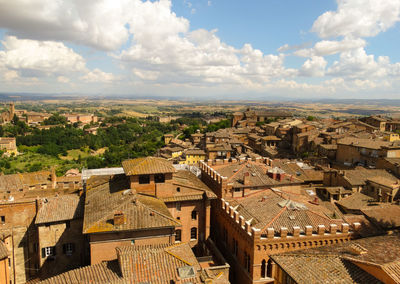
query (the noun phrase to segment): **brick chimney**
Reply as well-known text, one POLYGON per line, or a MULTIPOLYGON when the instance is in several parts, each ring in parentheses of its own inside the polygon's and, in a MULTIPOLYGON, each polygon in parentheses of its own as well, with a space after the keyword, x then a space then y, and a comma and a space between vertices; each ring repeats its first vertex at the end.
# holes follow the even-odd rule
POLYGON ((53 189, 55 189, 57 184, 57 178, 56 174, 55 169, 53 166, 51 169, 51 184, 53 189))
POLYGON ((125 216, 123 212, 116 212, 114 215, 114 225, 121 225, 125 224, 126 220, 125 216))
POLYGON ((245 174, 244 172, 243 183, 245 186, 247 185, 250 185, 250 174, 251 173, 247 172, 245 174))

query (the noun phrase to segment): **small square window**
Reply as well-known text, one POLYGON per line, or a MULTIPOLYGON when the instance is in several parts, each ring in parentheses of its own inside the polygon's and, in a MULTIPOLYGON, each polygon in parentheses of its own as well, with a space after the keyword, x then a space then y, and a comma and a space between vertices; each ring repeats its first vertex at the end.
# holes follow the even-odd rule
POLYGON ((65 255, 70 256, 73 254, 74 250, 74 244, 72 243, 67 243, 63 245, 63 250, 65 255))
POLYGON ((150 176, 148 175, 142 175, 140 176, 139 177, 139 184, 149 184, 150 182, 150 176))
POLYGON ((5 216, 0 216, 0 221, 1 223, 5 223, 5 216))
POLYGON ((135 240, 133 238, 131 241, 131 245, 134 245, 135 244, 135 240))

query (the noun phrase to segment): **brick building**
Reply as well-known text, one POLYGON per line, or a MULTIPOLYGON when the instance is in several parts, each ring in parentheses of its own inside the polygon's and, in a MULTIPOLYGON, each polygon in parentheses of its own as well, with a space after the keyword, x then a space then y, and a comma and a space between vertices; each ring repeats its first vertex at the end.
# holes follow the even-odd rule
POLYGON ((165 244, 174 243, 175 239, 174 237, 175 227, 181 225, 171 215, 164 203, 156 198, 137 193, 129 188, 129 182, 123 174, 119 176, 111 176, 91 177, 87 182, 87 188, 84 211, 83 233, 87 235, 89 240, 91 264, 99 263, 103 261, 117 259, 115 248, 119 246, 135 244, 165 244))
POLYGON ((298 284, 314 283, 400 283, 400 252, 398 248, 400 241, 399 235, 392 235, 390 236, 381 236, 361 239, 333 246, 309 249, 300 251, 281 254, 270 256, 278 267, 278 275, 276 283, 280 284, 287 283, 300 283, 298 284))
POLYGON ((123 246, 116 248, 116 253, 117 257, 115 260, 107 261, 70 271, 54 277, 45 280, 39 283, 48 284, 91 283, 111 283, 115 284, 124 283, 210 283, 223 284, 228 283, 229 267, 223 258, 215 259, 207 265, 196 257, 188 244, 182 244, 172 245, 164 244, 140 246, 123 246))
POLYGON ((200 162, 201 176, 203 182, 210 187, 219 198, 230 197, 243 197, 268 187, 279 187, 299 184, 303 182, 294 176, 286 173, 273 166, 273 161, 268 158, 257 158, 253 159, 238 159, 210 160, 206 162, 200 162))
POLYGON ((24 283, 36 275, 39 266, 37 260, 37 252, 36 245, 38 242, 37 235, 37 231, 34 225, 34 220, 37 210, 37 201, 32 198, 30 199, 21 199, 17 201, 4 201, 0 202, 0 222, 2 223, 0 231, 0 237, 9 253, 9 261, 7 265, 9 268, 10 282, 6 282, 14 284, 19 283, 24 283))
POLYGON ((215 194, 202 182, 193 174, 187 171, 176 171, 172 164, 164 159, 151 157, 123 161, 123 167, 126 175, 130 181, 130 188, 135 189, 136 192, 153 196, 164 202, 173 218, 181 224, 181 228, 177 228, 178 239, 184 242, 190 242, 191 246, 196 246, 198 242, 204 241, 208 238, 210 230, 210 212, 211 208, 210 201, 216 198, 215 194))
POLYGON ((274 254, 303 249, 343 243, 349 241, 352 237, 351 229, 358 230, 361 226, 358 222, 351 227, 342 219, 332 219, 332 213, 328 208, 312 203, 312 198, 299 198, 298 194, 290 194, 282 190, 267 189, 242 198, 236 198, 222 199, 215 210, 216 222, 214 236, 220 249, 225 255, 232 268, 232 278, 238 283, 274 283, 277 271, 269 256, 274 254))
POLYGON ((35 197, 38 195, 51 195, 57 192, 62 193, 66 191, 73 192, 82 189, 82 184, 80 175, 65 177, 57 177, 54 169, 47 171, 46 170, 28 173, 23 173, 7 175, 0 175, 0 198, 6 199, 13 198, 35 197))
POLYGON ((47 277, 61 273, 85 265, 85 244, 82 232, 83 220, 83 197, 76 195, 64 195, 40 200, 39 209, 35 221, 37 229, 39 242, 36 249, 38 253, 40 274, 47 277))
POLYGON ((4 284, 11 283, 10 278, 10 269, 9 264, 10 260, 9 257, 9 253, 8 249, 2 240, 1 242, 0 240, 0 283, 6 283, 4 284))

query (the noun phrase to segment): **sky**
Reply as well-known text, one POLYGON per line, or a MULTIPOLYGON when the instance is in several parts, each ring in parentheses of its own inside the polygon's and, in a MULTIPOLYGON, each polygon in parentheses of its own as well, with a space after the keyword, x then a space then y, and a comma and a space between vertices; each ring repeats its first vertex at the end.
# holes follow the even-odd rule
POLYGON ((400 0, 383 1, 379 0, 250 0, 163 0, 153 1, 131 0, 0 0, 0 92, 48 93, 59 94, 158 96, 192 98, 234 99, 301 98, 400 99, 400 0))

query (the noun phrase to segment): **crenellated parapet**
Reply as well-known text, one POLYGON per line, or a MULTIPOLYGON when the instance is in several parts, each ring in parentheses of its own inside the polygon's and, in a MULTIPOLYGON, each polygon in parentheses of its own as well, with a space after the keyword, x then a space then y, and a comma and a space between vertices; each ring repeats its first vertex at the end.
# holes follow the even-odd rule
POLYGON ((262 231, 258 228, 252 226, 250 221, 247 220, 236 211, 235 208, 222 198, 220 204, 221 208, 232 221, 238 225, 249 238, 255 243, 274 243, 287 242, 292 243, 293 246, 297 245, 300 247, 311 247, 347 241, 351 238, 351 236, 361 228, 361 224, 357 222, 352 224, 351 229, 349 224, 343 223, 339 225, 335 224, 331 224, 327 227, 322 224, 317 226, 316 230, 310 225, 305 226, 304 231, 298 226, 291 227, 293 228, 282 227, 277 230, 275 228, 269 227, 262 231))

